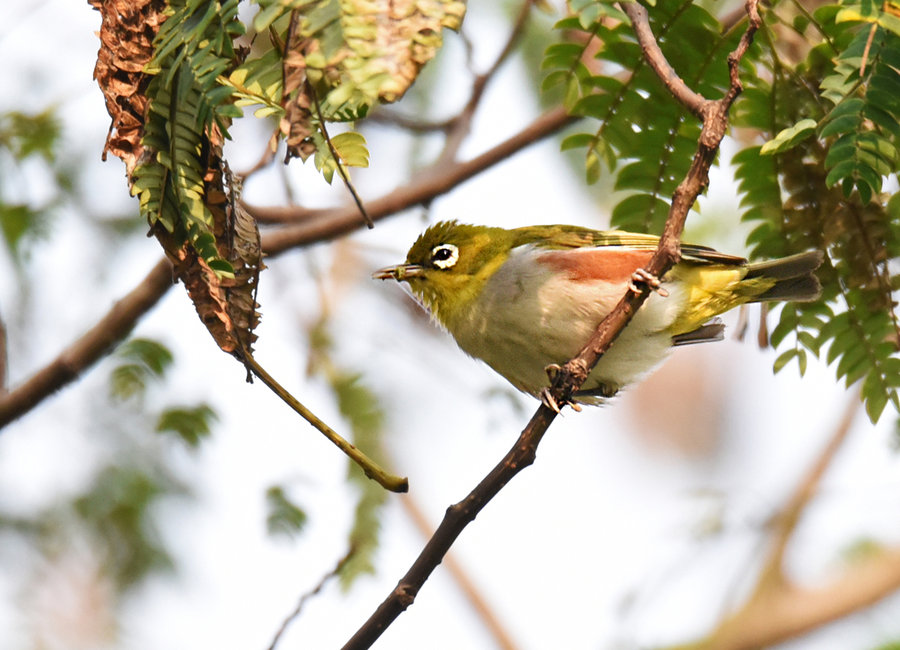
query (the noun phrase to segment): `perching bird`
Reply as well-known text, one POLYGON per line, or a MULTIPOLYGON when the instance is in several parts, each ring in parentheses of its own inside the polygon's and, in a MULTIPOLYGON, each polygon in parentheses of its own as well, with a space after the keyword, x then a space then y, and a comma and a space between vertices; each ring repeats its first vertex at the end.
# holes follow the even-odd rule
MULTIPOLYGON (((373 278, 406 281, 413 293, 467 354, 482 360, 522 391, 540 397, 549 383, 547 369, 573 358, 635 280, 647 279, 643 271, 659 243, 656 236, 618 231, 599 231, 567 225, 534 226, 511 229, 462 224, 454 221, 437 223, 422 234, 408 252, 406 262, 376 271, 373 278)), ((670 270, 598 363, 574 398, 576 402, 596 403, 636 380, 660 363, 674 346, 722 339, 724 326, 714 317, 744 303, 771 301, 812 301, 819 297, 822 288, 813 273, 822 262, 822 251, 811 251, 771 261, 755 263, 702 246, 682 245, 682 260, 670 270)))

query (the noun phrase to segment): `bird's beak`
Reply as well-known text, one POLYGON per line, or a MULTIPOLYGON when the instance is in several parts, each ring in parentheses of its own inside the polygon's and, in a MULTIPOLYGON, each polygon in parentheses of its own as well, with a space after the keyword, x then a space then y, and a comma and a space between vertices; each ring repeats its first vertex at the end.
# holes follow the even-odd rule
POLYGON ((407 280, 410 278, 421 277, 425 269, 422 266, 414 264, 399 264, 380 269, 372 274, 372 278, 384 280, 389 279, 393 279, 399 282, 407 280))

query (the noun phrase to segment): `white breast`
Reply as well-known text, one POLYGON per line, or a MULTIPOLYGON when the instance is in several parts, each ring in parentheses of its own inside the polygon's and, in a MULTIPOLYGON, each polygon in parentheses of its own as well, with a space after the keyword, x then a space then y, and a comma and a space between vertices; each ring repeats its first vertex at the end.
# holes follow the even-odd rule
MULTIPOLYGON (((460 347, 469 354, 483 360, 522 391, 535 394, 549 383, 544 368, 550 364, 561 364, 576 355, 600 322, 620 300, 626 289, 624 284, 600 281, 573 281, 537 262, 536 258, 544 251, 524 245, 516 249, 488 282, 483 291, 453 333, 460 347)), ((671 337, 665 330, 673 323, 683 304, 684 296, 677 284, 667 282, 666 287, 670 294, 666 299, 653 293, 595 368, 583 388, 590 389, 602 384, 619 388, 636 380, 664 359, 671 346, 671 337)))

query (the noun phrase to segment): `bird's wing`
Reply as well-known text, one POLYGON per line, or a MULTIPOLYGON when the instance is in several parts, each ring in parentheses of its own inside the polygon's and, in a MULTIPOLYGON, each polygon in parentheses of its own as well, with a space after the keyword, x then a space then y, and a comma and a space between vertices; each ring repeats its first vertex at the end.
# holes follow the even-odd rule
MULTIPOLYGON (((655 251, 660 239, 654 235, 615 230, 599 231, 576 226, 556 225, 534 226, 517 229, 518 236, 516 245, 530 244, 536 247, 560 251, 585 248, 595 248, 618 247, 635 251, 655 251)), ((748 261, 742 257, 719 252, 709 247, 689 244, 681 244, 682 260, 695 262, 739 266, 745 265, 748 261)))

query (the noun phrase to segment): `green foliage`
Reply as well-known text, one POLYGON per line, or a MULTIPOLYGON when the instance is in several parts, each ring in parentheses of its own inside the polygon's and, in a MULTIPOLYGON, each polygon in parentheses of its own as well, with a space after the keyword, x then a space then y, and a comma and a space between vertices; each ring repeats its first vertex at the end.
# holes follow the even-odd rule
MULTIPOLYGON (((377 463, 384 464, 383 454, 380 450, 386 416, 376 395, 363 383, 359 374, 338 367, 331 359, 332 343, 327 327, 327 320, 324 315, 310 330, 310 371, 324 377, 334 393, 340 413, 349 424, 352 431, 354 444, 377 463)), ((349 477, 356 486, 359 492, 353 525, 349 535, 349 546, 353 551, 342 565, 339 572, 341 583, 346 589, 360 575, 374 572, 373 558, 378 546, 380 529, 378 516, 386 498, 386 491, 373 481, 367 478, 355 463, 349 463, 349 477)))
POLYGON ((237 18, 238 0, 176 0, 170 4, 170 15, 161 27, 154 43, 154 56, 146 71, 155 75, 147 90, 150 107, 144 127, 143 145, 155 151, 155 157, 135 168, 132 192, 140 196, 141 211, 152 226, 159 225, 181 242, 189 242, 198 255, 216 272, 225 277, 233 276, 232 266, 218 254, 213 233, 213 216, 208 206, 204 178, 207 170, 210 142, 227 135, 227 126, 230 118, 241 113, 231 104, 232 88, 219 84, 218 78, 234 65, 236 56, 232 40, 245 30, 237 18))
MULTIPOLYGON (((361 134, 351 131, 338 134, 330 138, 333 148, 342 164, 355 167, 368 167, 368 151, 366 147, 365 139, 361 134)), ((316 144, 315 162, 316 168, 320 171, 327 182, 331 183, 338 166, 338 162, 332 154, 330 149, 324 142, 324 131, 314 134, 313 140, 316 144)))
POLYGON ((900 163, 897 141, 900 136, 900 125, 897 120, 900 108, 900 36, 873 25, 868 29, 860 30, 847 48, 838 56, 834 72, 822 81, 823 96, 836 104, 823 121, 819 138, 835 138, 830 144, 825 166, 830 170, 826 181, 829 186, 839 184, 847 197, 856 189, 863 203, 867 203, 882 190, 882 178, 896 172, 900 163))
MULTIPOLYGON (((354 522, 349 535, 350 548, 355 551, 341 568, 340 575, 341 584, 346 588, 360 575, 374 572, 373 560, 378 547, 380 526, 379 515, 386 498, 386 491, 365 476, 356 464, 350 463, 349 468, 350 476, 360 493, 355 512, 354 522)), ((382 454, 378 453, 383 430, 385 415, 376 396, 362 382, 358 375, 338 372, 331 380, 340 411, 351 425, 355 444, 380 462, 382 454)))
POLYGON ((271 486, 266 492, 265 496, 268 513, 266 523, 268 533, 274 536, 278 535, 292 537, 302 532, 307 520, 307 515, 303 509, 288 498, 283 487, 279 486, 271 486))
MULTIPOLYGON (((828 261, 819 273, 824 292, 822 302, 785 306, 772 333, 772 343, 781 349, 774 368, 779 371, 795 360, 803 374, 810 353, 824 356, 848 386, 859 380, 869 416, 875 421, 889 402, 900 411, 897 389, 900 384, 900 331, 894 297, 900 278, 891 271, 900 255, 900 200, 883 195, 886 177, 896 176, 900 160, 900 39, 896 27, 900 22, 880 4, 868 1, 860 5, 824 5, 811 14, 797 4, 777 3, 763 12, 764 24, 742 62, 740 74, 745 89, 732 110, 732 124, 748 132, 733 160, 744 220, 754 226, 748 240, 751 258, 770 259, 813 248, 828 251, 828 261), (799 62, 786 43, 809 43, 799 62)), ((564 40, 546 50, 544 89, 562 86, 569 111, 597 120, 596 131, 568 136, 561 148, 585 148, 588 181, 598 179, 604 166, 615 176, 615 188, 629 193, 613 207, 612 225, 630 230, 659 232, 667 215, 670 196, 685 173, 697 146, 699 124, 670 95, 645 64, 628 22, 609 4, 581 0, 569 3, 574 15, 558 23, 564 40)), ((724 32, 716 20, 701 7, 682 0, 662 0, 649 12, 652 29, 669 63, 690 88, 710 99, 720 98, 728 84, 725 54, 733 50, 744 24, 724 32)))
POLYGON ((860 381, 869 418, 876 421, 888 403, 900 410, 898 395, 900 360, 897 356, 900 328, 894 306, 893 287, 899 286, 888 264, 900 254, 900 221, 882 191, 883 177, 897 172, 896 143, 900 102, 883 90, 896 82, 896 71, 885 63, 900 55, 900 41, 895 35, 837 20, 837 7, 829 6, 818 10, 807 24, 828 38, 809 50, 806 60, 794 67, 782 62, 776 34, 766 28, 755 75, 745 74, 746 90, 736 105, 735 124, 759 130, 770 138, 765 147, 747 146, 733 158, 746 221, 756 224, 748 239, 752 258, 771 258, 810 248, 827 250, 830 264, 819 271, 824 290, 822 303, 785 306, 771 340, 777 346, 794 334, 792 345, 775 361, 778 370, 795 358, 803 372, 807 351, 824 355, 847 385, 860 381))
POLYGON ((116 583, 125 589, 132 587, 152 572, 172 569, 172 560, 162 543, 153 521, 153 510, 162 498, 184 491, 165 476, 153 474, 139 468, 116 466, 108 466, 98 474, 89 490, 74 500, 73 509, 90 538, 92 547, 104 560, 104 566, 116 583))
MULTIPOLYGON (((627 18, 609 4, 581 2, 572 8, 578 11, 577 15, 559 22, 556 26, 567 36, 567 41, 548 48, 543 66, 550 71, 544 82, 545 89, 564 83, 566 104, 572 113, 596 119, 599 125, 593 133, 579 133, 568 137, 563 143, 563 149, 586 147, 587 180, 598 181, 604 165, 615 175, 615 188, 628 194, 613 207, 612 222, 614 226, 638 232, 661 232, 668 210, 669 199, 691 163, 700 131, 700 124, 668 91, 644 61, 627 18), (627 77, 608 73, 621 67, 632 72, 627 77), (598 51, 589 59, 585 57, 594 46, 598 51)), ((668 60, 690 86, 709 97, 720 97, 727 87, 728 79, 724 56, 733 46, 738 35, 721 36, 718 21, 699 5, 683 0, 664 0, 650 14, 652 27, 668 60)))
POLYGON ((124 343, 116 349, 115 356, 121 361, 112 371, 110 377, 110 393, 115 399, 123 400, 143 396, 150 380, 162 378, 166 371, 171 365, 173 361, 173 355, 164 345, 154 340, 139 338, 135 338, 124 343))
POLYGON ((61 138, 61 125, 53 108, 31 115, 15 111, 0 114, 0 232, 15 261, 21 262, 24 242, 41 236, 46 229, 50 212, 67 196, 73 192, 72 173, 57 161, 58 146, 61 138), (34 192, 28 192, 28 185, 24 180, 24 167, 34 161, 49 171, 54 180, 53 191, 48 193, 46 188, 34 188, 34 192), (31 193, 42 198, 32 198, 31 193))
POLYGON ((169 433, 174 434, 191 448, 197 448, 204 438, 210 437, 212 422, 216 420, 216 413, 207 403, 194 406, 170 407, 162 412, 157 420, 156 429, 157 433, 169 433))

